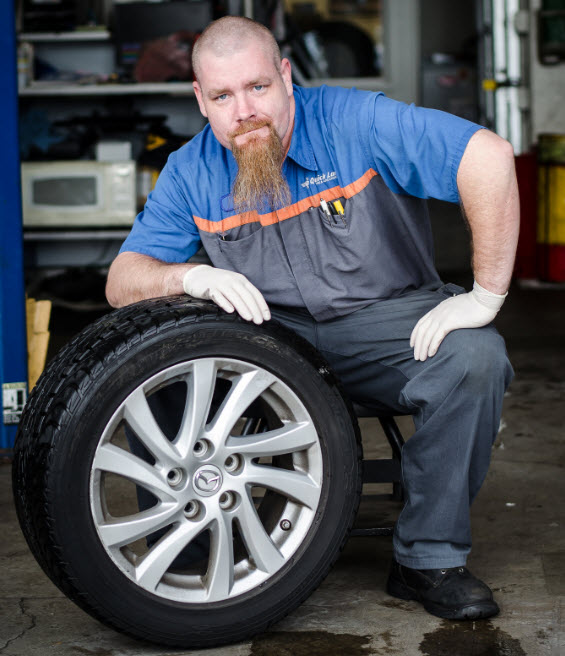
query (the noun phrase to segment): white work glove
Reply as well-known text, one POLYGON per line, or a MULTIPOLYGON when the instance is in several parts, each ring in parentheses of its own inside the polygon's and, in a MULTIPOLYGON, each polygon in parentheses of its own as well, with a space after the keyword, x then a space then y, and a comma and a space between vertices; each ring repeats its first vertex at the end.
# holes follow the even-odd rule
POLYGON ((188 270, 183 276, 183 289, 188 295, 202 299, 210 299, 227 312, 232 313, 235 309, 241 317, 249 321, 259 324, 271 318, 270 312, 266 302, 259 290, 242 274, 223 269, 219 269, 208 265, 198 265, 188 270))
POLYGON ((412 331, 410 339, 410 346, 414 348, 414 359, 422 361, 435 355, 441 343, 446 335, 453 330, 464 328, 478 328, 486 325, 494 319, 508 294, 497 295, 481 287, 475 280, 472 292, 453 296, 443 301, 420 319, 412 331))

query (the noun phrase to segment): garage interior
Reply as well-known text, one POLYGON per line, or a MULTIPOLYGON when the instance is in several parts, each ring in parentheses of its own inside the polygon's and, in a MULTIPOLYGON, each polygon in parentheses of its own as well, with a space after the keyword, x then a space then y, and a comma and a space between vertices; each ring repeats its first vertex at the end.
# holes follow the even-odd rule
MULTIPOLYGON (((4 536, 0 549, 3 576, 0 585, 0 655, 19 656, 38 654, 112 656, 196 654, 252 656, 357 655, 559 656, 565 653, 564 403, 565 399, 565 205, 565 2, 558 0, 478 0, 459 6, 445 0, 413 0, 284 2, 189 2, 194 21, 205 21, 221 12, 269 18, 286 12, 298 34, 312 34, 305 61, 297 44, 288 51, 305 84, 329 83, 384 90, 391 97, 456 113, 491 128, 514 144, 521 197, 521 233, 514 280, 496 324, 505 341, 516 375, 506 395, 502 421, 488 477, 472 509, 473 547, 468 568, 490 585, 501 608, 500 616, 481 622, 451 622, 428 615, 419 604, 392 598, 384 590, 392 550, 390 536, 351 537, 326 580, 297 610, 249 642, 204 650, 178 650, 141 643, 104 626, 81 610, 51 583, 31 554, 16 518, 11 485, 12 449, 18 422, 7 417, 9 397, 12 414, 22 412, 12 384, 33 379, 76 333, 111 311, 104 298, 105 273, 128 230, 127 219, 99 217, 99 226, 26 214, 24 180, 56 161, 101 162, 114 147, 135 163, 135 205, 138 210, 167 154, 204 126, 188 80, 148 81, 112 77, 113 73, 138 75, 127 62, 118 17, 139 3, 61 0, 47 16, 44 3, 24 0, 0 13, 1 53, 14 66, 0 76, 19 121, 20 142, 7 149, 1 164, 7 175, 0 185, 0 200, 6 209, 1 218, 2 293, 0 313, 0 376, 3 386, 4 420, 0 453, 0 509, 4 536), (321 24, 345 21, 372 39, 373 62, 364 70, 347 40, 332 49, 323 41, 321 24), (78 24, 85 38, 64 37, 78 24), (557 156, 546 157, 546 148, 556 145, 557 156), (27 339, 24 297, 28 298, 27 339), (13 171, 19 181, 14 195, 13 171), (35 311, 36 327, 28 316, 35 311)), ((471 288, 469 238, 458 207, 430 199, 437 267, 442 279, 471 288)), ((392 525, 401 505, 390 497, 391 485, 365 485, 356 527, 392 525)), ((390 458, 390 449, 375 419, 361 418, 365 458, 390 458)), ((410 417, 397 418, 406 440, 412 431, 410 417)))

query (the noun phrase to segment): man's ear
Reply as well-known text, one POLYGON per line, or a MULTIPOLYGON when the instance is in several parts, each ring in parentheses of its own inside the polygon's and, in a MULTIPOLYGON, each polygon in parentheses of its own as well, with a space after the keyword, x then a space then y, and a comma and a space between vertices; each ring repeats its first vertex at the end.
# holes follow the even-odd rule
POLYGON ((281 76, 285 85, 289 97, 293 94, 292 75, 291 69, 291 65, 289 60, 285 58, 282 58, 280 68, 281 76))
POLYGON ((203 100, 203 96, 202 91, 198 82, 194 80, 193 84, 193 88, 198 102, 199 108, 203 116, 207 118, 207 114, 203 100))

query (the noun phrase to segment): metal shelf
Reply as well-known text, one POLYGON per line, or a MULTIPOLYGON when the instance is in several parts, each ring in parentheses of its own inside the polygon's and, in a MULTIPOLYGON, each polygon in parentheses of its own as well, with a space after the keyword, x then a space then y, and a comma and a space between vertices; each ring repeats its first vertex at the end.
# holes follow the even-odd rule
MULTIPOLYGON (((119 239, 123 241, 129 234, 131 227, 129 225, 127 229, 123 228, 110 229, 106 227, 99 229, 83 230, 85 229, 72 230, 62 227, 49 230, 29 230, 24 228, 23 237, 24 241, 55 241, 59 242, 64 240, 68 241, 85 240, 119 239)), ((134 218, 136 217, 132 217, 132 225, 134 218)))
POLYGON ((113 83, 89 84, 67 83, 44 81, 37 81, 19 91, 19 95, 23 97, 68 96, 89 96, 96 95, 100 96, 117 95, 165 95, 194 96, 194 91, 191 82, 134 83, 121 84, 113 83))
POLYGON ((17 38, 21 41, 36 42, 55 42, 60 41, 71 42, 104 41, 110 40, 111 36, 110 32, 106 30, 79 30, 70 32, 55 32, 19 33, 17 38))

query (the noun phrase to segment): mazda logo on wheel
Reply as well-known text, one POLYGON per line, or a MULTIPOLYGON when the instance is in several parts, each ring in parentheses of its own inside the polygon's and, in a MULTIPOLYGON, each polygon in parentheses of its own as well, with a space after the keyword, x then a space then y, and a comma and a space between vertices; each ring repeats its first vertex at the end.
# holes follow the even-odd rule
POLYGON ((222 476, 220 471, 216 468, 209 465, 199 469, 194 476, 193 484, 195 488, 200 494, 207 495, 213 494, 221 487, 222 481, 222 476))
POLYGON ((198 489, 205 491, 215 491, 219 487, 221 480, 220 476, 214 472, 208 470, 204 470, 199 472, 196 476, 195 483, 198 489))

